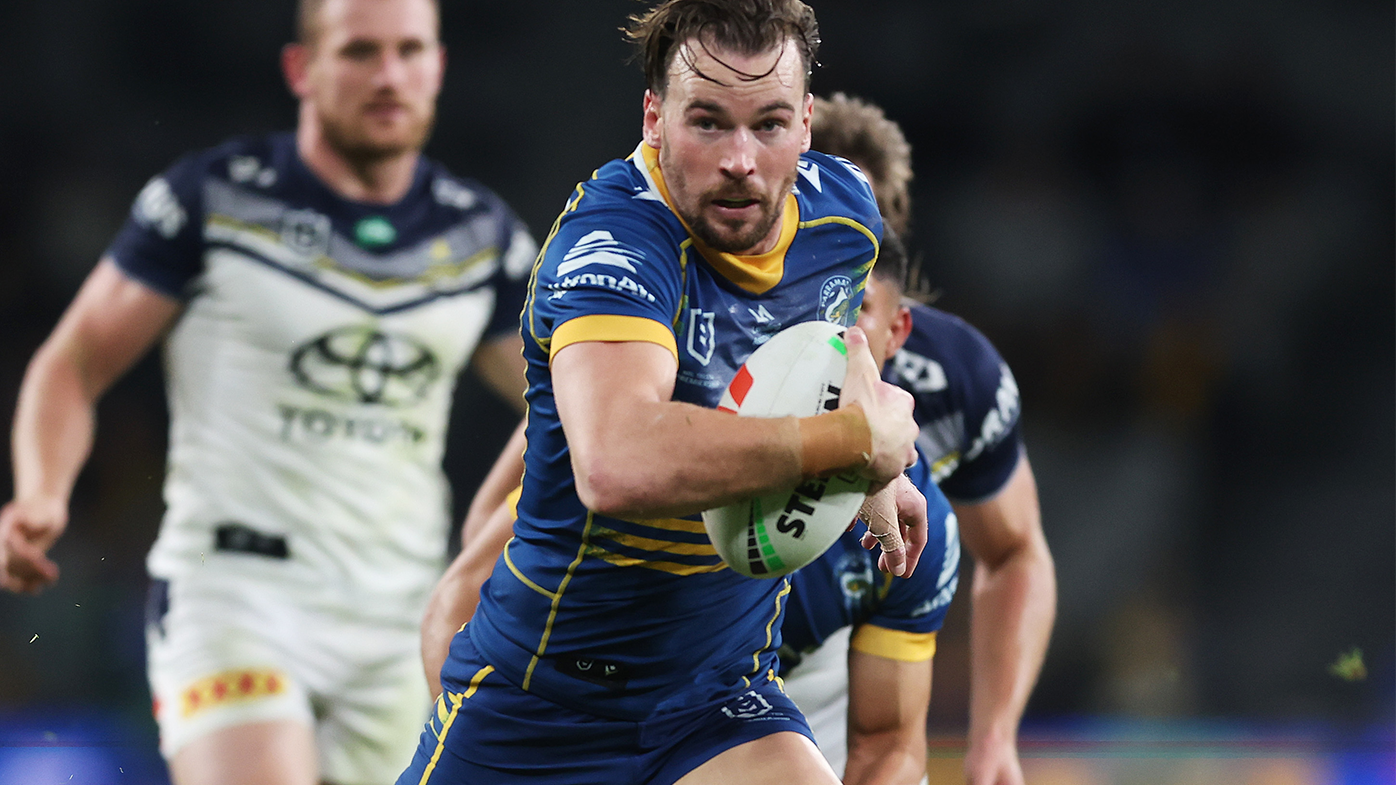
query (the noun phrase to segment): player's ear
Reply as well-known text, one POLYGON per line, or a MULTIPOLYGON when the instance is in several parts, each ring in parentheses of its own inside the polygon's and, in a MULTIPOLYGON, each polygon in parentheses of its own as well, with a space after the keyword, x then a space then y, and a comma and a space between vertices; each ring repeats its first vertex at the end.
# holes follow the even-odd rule
POLYGON ((806 93, 804 97, 804 104, 801 119, 803 139, 802 141, 801 152, 807 152, 811 149, 812 137, 811 127, 813 106, 813 97, 811 93, 806 93))
POLYGON ((305 98, 308 93, 307 76, 310 59, 310 49, 302 43, 289 43, 283 46, 281 53, 281 64, 284 77, 291 92, 298 98, 305 98))
POLYGON ((655 149, 661 149, 663 138, 661 124, 661 117, 662 97, 656 95, 651 91, 647 89, 644 94, 643 105, 643 139, 646 144, 655 149))
POLYGON ((907 306, 898 304, 897 312, 890 325, 890 334, 887 355, 890 359, 903 346, 912 331, 913 323, 911 312, 907 306))

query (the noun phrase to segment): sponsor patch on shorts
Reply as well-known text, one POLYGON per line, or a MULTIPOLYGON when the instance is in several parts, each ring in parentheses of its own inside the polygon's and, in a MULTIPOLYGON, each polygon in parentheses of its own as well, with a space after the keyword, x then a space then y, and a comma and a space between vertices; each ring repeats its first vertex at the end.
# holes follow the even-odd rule
POLYGON ((204 678, 183 689, 181 693, 181 715, 187 718, 214 707, 276 696, 285 692, 287 687, 287 677, 279 671, 268 669, 245 669, 227 671, 204 678))

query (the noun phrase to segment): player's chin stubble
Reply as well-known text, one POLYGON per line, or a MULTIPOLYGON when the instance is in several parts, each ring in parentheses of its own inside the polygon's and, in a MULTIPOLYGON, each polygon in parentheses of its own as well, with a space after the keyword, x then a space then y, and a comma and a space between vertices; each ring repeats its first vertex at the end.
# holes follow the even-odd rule
POLYGON ((434 124, 434 112, 424 118, 413 117, 408 128, 394 139, 384 141, 375 139, 367 129, 367 124, 321 114, 320 122, 327 144, 350 161, 363 163, 392 158, 407 153, 421 150, 429 137, 434 124))
POLYGON ((697 239, 712 249, 726 253, 741 254, 759 243, 768 235, 780 214, 764 199, 761 203, 761 215, 758 221, 734 232, 729 230, 725 231, 707 218, 701 212, 696 215, 683 217, 697 239))

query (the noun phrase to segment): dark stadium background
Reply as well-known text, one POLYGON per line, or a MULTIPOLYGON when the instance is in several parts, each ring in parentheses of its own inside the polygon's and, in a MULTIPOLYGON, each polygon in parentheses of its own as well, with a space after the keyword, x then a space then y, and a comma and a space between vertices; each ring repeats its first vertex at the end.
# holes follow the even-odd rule
MULTIPOLYGON (((915 157, 913 248, 945 307, 983 329, 1014 367, 1060 586, 1060 615, 1040 684, 1030 704, 1023 751, 1045 782, 1086 781, 1048 763, 1063 748, 1105 756, 1100 781, 1168 781, 1109 759, 1156 756, 1150 743, 1169 738, 1198 754, 1270 738, 1343 781, 1384 781, 1387 763, 1323 763, 1329 750, 1392 750, 1396 529, 1393 401, 1393 6, 1356 0, 1223 0, 1219 2, 816 0, 825 38, 815 92, 847 91, 877 101, 908 131, 915 157), (1360 647, 1367 678, 1342 680, 1329 667, 1360 647)), ((25 364, 119 225, 140 185, 182 153, 235 135, 291 127, 295 110, 277 69, 278 47, 291 36, 291 3, 267 0, 31 0, 0 5, 0 408, 8 418, 25 364)), ((142 656, 143 558, 159 522, 165 422, 158 358, 151 357, 105 398, 94 455, 76 488, 70 530, 56 550, 63 580, 38 599, 0 595, 0 768, 61 780, 86 750, 93 772, 125 759, 122 783, 157 779, 142 656)), ((617 33, 630 1, 445 3, 449 68, 430 154, 501 192, 541 239, 574 183, 638 142, 642 81, 617 33)), ((513 423, 508 410, 468 378, 461 387, 447 464, 461 509, 513 423)), ((934 753, 951 758, 966 717, 966 579, 941 642, 931 717, 934 753)), ((9 499, 9 470, 0 472, 0 496, 9 499)))

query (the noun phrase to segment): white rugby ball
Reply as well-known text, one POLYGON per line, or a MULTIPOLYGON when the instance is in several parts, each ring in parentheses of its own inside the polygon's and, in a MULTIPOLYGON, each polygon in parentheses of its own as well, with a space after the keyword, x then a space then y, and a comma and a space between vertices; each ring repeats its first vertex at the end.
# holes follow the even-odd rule
MULTIPOLYGON (((741 575, 758 578, 781 577, 817 559, 842 535, 860 510, 870 482, 854 474, 805 481, 795 488, 706 511, 701 515, 710 540, 725 563, 741 575)), ((745 417, 813 416, 836 409, 847 366, 847 351, 841 326, 826 322, 805 322, 782 330, 757 349, 738 371, 722 397, 718 409, 745 417)))

